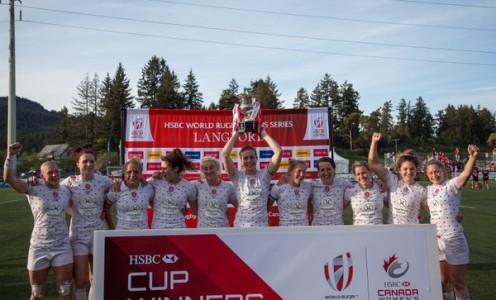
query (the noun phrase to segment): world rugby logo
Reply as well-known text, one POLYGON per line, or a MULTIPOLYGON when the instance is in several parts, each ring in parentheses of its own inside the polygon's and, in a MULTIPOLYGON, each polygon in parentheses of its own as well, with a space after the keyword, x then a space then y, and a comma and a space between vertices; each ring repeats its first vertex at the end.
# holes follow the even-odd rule
POLYGON ((336 291, 344 291, 350 284, 352 280, 353 276, 353 265, 352 258, 350 252, 345 253, 347 254, 342 254, 333 258, 332 260, 325 264, 324 269, 325 278, 327 282, 332 289, 336 291))
POLYGON ((135 130, 139 130, 143 128, 143 119, 141 118, 136 118, 136 119, 132 121, 132 125, 134 129, 135 130))
POLYGON ((131 135, 132 138, 139 138, 139 139, 143 138, 144 131, 143 133, 144 122, 143 118, 139 117, 133 120, 132 119, 131 126, 132 126, 131 135))
POLYGON ((314 126, 319 129, 323 127, 324 123, 323 117, 321 116, 317 116, 319 117, 316 117, 313 121, 314 126))

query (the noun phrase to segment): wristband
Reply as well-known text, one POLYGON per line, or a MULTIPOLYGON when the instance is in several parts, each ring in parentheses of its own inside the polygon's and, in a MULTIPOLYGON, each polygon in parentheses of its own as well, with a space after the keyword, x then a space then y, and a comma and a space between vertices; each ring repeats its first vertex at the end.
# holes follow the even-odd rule
POLYGON ((7 157, 4 164, 4 169, 8 171, 15 170, 15 160, 13 160, 9 157, 7 157))

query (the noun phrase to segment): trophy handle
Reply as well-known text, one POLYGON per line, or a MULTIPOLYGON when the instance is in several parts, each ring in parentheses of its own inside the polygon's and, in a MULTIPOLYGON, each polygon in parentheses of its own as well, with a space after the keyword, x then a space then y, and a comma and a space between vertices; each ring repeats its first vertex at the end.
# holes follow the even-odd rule
POLYGON ((255 119, 256 119, 258 114, 259 114, 261 108, 260 101, 259 103, 258 101, 253 104, 253 109, 251 113, 250 119, 254 120, 255 119))
POLYGON ((239 105, 237 104, 235 104, 232 111, 233 115, 233 122, 232 126, 233 130, 238 131, 239 127, 239 121, 240 123, 239 114, 239 105))

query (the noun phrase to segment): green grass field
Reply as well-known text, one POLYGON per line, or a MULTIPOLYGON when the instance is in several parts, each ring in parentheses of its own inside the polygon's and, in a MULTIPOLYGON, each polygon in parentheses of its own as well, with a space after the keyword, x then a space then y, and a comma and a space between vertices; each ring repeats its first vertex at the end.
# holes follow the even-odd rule
MULTIPOLYGON (((468 187, 464 190, 462 198, 462 211, 464 215, 464 226, 471 250, 467 278, 473 300, 483 300, 496 299, 496 241, 494 231, 496 227, 496 183, 491 182, 491 190, 473 190, 468 187)), ((19 194, 10 189, 0 189, 0 299, 28 299, 30 292, 26 267, 26 258, 29 245, 30 234, 32 227, 32 216, 28 205, 25 196, 19 194)), ((51 275, 45 299, 56 299, 53 280, 51 275)), ((351 217, 350 209, 346 209, 345 222, 349 225, 351 217)))

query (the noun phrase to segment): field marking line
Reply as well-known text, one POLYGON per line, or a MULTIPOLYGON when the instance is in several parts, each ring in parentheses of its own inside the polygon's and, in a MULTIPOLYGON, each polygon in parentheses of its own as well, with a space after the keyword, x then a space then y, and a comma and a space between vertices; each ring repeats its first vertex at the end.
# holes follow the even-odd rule
POLYGON ((461 208, 476 209, 476 207, 468 206, 460 205, 461 208))
POLYGON ((15 200, 10 200, 4 201, 0 201, 0 205, 3 204, 11 203, 16 202, 23 201, 23 199, 19 199, 15 200))

